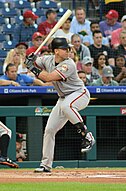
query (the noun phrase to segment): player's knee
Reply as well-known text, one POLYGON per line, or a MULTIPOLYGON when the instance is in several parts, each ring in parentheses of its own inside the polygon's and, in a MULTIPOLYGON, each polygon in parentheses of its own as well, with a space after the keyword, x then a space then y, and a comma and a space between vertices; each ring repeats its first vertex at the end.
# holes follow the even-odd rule
POLYGON ((46 128, 45 131, 44 135, 45 134, 46 135, 50 135, 54 136, 56 134, 55 129, 51 128, 46 128))

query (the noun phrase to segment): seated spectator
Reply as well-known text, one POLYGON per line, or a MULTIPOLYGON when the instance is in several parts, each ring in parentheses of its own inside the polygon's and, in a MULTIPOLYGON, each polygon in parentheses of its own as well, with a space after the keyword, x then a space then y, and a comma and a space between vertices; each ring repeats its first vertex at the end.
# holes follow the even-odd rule
POLYGON ((38 25, 38 32, 39 32, 43 35, 44 39, 45 39, 48 34, 49 34, 52 29, 56 24, 57 23, 56 19, 57 17, 57 13, 55 9, 51 8, 47 10, 46 13, 46 19, 47 17, 46 21, 42 22, 38 25))
POLYGON ((93 33, 93 36, 94 44, 90 45, 89 48, 91 55, 91 56, 93 59, 94 60, 98 54, 98 53, 102 52, 103 53, 108 57, 108 61, 110 65, 114 66, 115 62, 114 64, 114 57, 113 50, 109 47, 106 46, 102 44, 102 36, 103 38, 101 31, 97 30, 96 29, 93 33))
POLYGON ((80 61, 84 59, 85 56, 89 56, 90 58, 90 53, 89 48, 82 44, 81 37, 77 34, 73 34, 71 38, 71 43, 73 44, 76 51, 79 59, 80 61))
POLYGON ((126 61, 124 55, 120 54, 121 55, 117 55, 115 59, 115 67, 113 67, 114 80, 116 80, 119 84, 120 82, 120 81, 124 79, 125 77, 126 79, 126 61))
POLYGON ((111 45, 114 49, 115 48, 120 45, 120 33, 124 30, 126 30, 126 15, 124 15, 121 20, 122 27, 113 31, 111 35, 111 45))
POLYGON ((23 143, 24 139, 23 141, 23 135, 19 133, 16 133, 16 161, 21 162, 25 160, 26 158, 26 156, 23 150, 23 143))
POLYGON ((83 82, 85 86, 87 85, 87 81, 86 74, 83 70, 79 70, 81 71, 78 71, 78 75, 79 77, 83 82))
POLYGON ((124 31, 121 31, 120 36, 120 45, 115 48, 114 51, 115 53, 115 58, 116 56, 116 55, 123 54, 125 57, 126 60, 126 30, 122 30, 124 31))
POLYGON ((18 66, 19 66, 21 62, 20 63, 21 60, 20 59, 21 57, 19 53, 17 48, 13 48, 15 49, 12 49, 8 52, 6 57, 4 61, 3 68, 3 73, 5 73, 6 68, 9 63, 11 63, 15 64, 15 65, 17 68, 18 70, 18 66))
POLYGON ((70 51, 69 52, 69 57, 74 60, 75 63, 78 64, 78 60, 79 60, 77 53, 74 47, 75 46, 71 47, 70 51))
MULTIPOLYGON (((32 42, 33 46, 29 47, 26 51, 26 55, 28 55, 36 51, 41 44, 42 44, 43 40, 43 35, 39 32, 35 32, 32 36, 32 42)), ((38 51, 37 55, 40 55, 42 50, 43 49, 47 48, 46 49, 48 48, 45 46, 44 46, 38 51)))
POLYGON ((62 26, 62 28, 58 29, 54 34, 52 37, 52 38, 59 37, 64 37, 69 40, 70 43, 71 41, 71 37, 73 34, 74 33, 70 32, 71 21, 72 19, 70 16, 64 23, 62 26))
POLYGON ((102 52, 100 53, 98 53, 98 54, 94 60, 93 65, 93 71, 99 75, 100 77, 102 75, 103 69, 105 66, 109 65, 108 61, 108 57, 102 52))
MULTIPOLYGON (((99 23, 98 21, 92 21, 90 25, 91 33, 92 34, 86 35, 83 37, 83 41, 84 45, 88 46, 92 44, 94 44, 93 36, 92 33, 96 30, 100 30, 99 23)), ((102 44, 108 46, 109 46, 109 42, 107 37, 103 37, 102 40, 102 44)))
POLYGON ((45 83, 40 80, 33 77, 29 76, 26 74, 17 74, 17 66, 16 68, 15 64, 9 63, 6 68, 5 74, 0 77, 0 86, 27 86, 31 85, 40 86, 47 86, 51 84, 49 83, 45 83))
POLYGON ((33 33, 37 31, 37 27, 36 29, 34 25, 35 20, 39 17, 33 13, 35 12, 30 11, 32 10, 28 10, 24 12, 23 16, 24 18, 23 22, 22 22, 15 26, 15 30, 13 38, 16 42, 17 40, 17 43, 22 42, 26 42, 24 43, 31 42, 32 39, 31 38, 33 34, 33 33))
POLYGON ((3 65, 3 73, 5 73, 6 67, 9 63, 11 63, 15 64, 15 65, 17 68, 17 73, 20 74, 25 74, 32 75, 32 73, 28 70, 24 64, 26 57, 26 53, 21 54, 18 48, 13 48, 15 49, 12 49, 8 52, 3 65))
POLYGON ((105 2, 105 9, 104 7, 105 11, 106 12, 107 12, 112 9, 116 10, 117 12, 118 10, 119 16, 119 21, 123 15, 125 11, 125 0, 104 0, 105 2))
POLYGON ((117 155, 117 159, 120 160, 126 160, 126 146, 122 147, 119 151, 117 155))
POLYGON ((109 66, 105 66, 103 69, 102 75, 99 79, 95 80, 92 84, 91 82, 91 86, 118 86, 119 85, 117 81, 116 83, 116 81, 112 79, 114 77, 112 68, 109 66))
POLYGON ((90 24, 91 22, 87 19, 86 18, 86 14, 85 9, 81 7, 77 7, 75 10, 75 15, 72 20, 71 24, 70 31, 71 32, 74 34, 80 34, 80 37, 84 36, 82 35, 87 35, 91 33, 90 28, 90 24))
POLYGON ((112 31, 117 30, 115 29, 121 28, 121 23, 119 22, 118 21, 119 14, 118 13, 116 10, 109 10, 107 14, 106 15, 106 20, 102 21, 99 23, 100 28, 100 32, 101 31, 103 36, 108 38, 111 43, 111 35, 112 31))
MULTIPOLYGON (((17 53, 20 55, 20 59, 18 67, 18 73, 27 74, 31 75, 29 74, 31 74, 30 70, 29 72, 24 63, 26 58, 26 50, 28 49, 28 45, 26 43, 22 42, 19 43, 15 46, 16 48, 17 53)), ((13 61, 10 63, 15 63, 13 61)))
POLYGON ((93 72, 93 62, 91 58, 92 57, 87 56, 81 61, 82 65, 82 71, 84 71, 86 75, 86 85, 90 85, 93 81, 99 78, 99 74, 98 76, 97 74, 93 72))

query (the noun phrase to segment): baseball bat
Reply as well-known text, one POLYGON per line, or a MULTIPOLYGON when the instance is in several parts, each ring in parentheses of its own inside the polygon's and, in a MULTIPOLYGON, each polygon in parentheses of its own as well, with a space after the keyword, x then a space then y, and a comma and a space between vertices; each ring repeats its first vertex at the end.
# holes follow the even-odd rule
POLYGON ((34 53, 36 55, 39 51, 46 43, 53 34, 58 30, 69 17, 72 13, 72 11, 68 9, 64 14, 59 20, 57 23, 53 28, 45 39, 42 43, 34 53))

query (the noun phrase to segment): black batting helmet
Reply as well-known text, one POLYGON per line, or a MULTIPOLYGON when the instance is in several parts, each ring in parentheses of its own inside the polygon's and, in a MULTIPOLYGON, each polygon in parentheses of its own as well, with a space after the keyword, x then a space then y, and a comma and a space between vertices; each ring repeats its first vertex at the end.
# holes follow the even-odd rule
POLYGON ((67 42, 66 38, 63 38, 57 37, 53 39, 51 45, 52 50, 54 53, 54 49, 57 49, 62 48, 60 49, 65 48, 69 48, 73 45, 71 45, 67 42))

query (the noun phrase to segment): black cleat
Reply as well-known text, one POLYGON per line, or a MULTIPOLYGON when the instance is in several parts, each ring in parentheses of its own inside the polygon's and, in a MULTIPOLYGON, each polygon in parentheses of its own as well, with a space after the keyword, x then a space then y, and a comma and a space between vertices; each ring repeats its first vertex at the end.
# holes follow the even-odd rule
POLYGON ((91 132, 88 132, 85 137, 85 138, 82 139, 81 150, 82 153, 90 151, 95 143, 95 140, 91 132))
POLYGON ((46 167, 42 165, 43 166, 39 166, 41 167, 35 169, 34 172, 37 173, 41 173, 46 172, 47 173, 51 172, 50 168, 48 167, 46 167))
POLYGON ((2 157, 0 157, 0 164, 2 165, 6 165, 12 168, 19 168, 18 164, 17 164, 8 158, 2 157))

